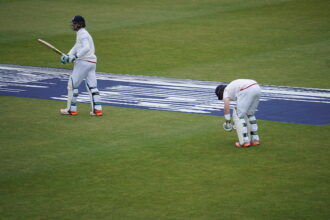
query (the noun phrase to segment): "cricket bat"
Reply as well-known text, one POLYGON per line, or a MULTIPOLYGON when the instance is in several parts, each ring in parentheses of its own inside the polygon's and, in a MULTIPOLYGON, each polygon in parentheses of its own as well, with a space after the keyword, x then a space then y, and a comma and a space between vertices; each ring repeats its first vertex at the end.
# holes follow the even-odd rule
POLYGON ((38 39, 38 42, 52 50, 56 53, 62 56, 65 55, 64 53, 51 44, 41 39, 38 39))

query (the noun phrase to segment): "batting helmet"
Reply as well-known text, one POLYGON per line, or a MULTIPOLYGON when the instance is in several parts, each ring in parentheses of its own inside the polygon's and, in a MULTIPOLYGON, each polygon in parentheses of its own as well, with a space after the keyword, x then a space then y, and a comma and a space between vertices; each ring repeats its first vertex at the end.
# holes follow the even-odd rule
POLYGON ((215 93, 220 101, 221 100, 223 99, 223 95, 224 89, 225 89, 227 85, 221 85, 217 86, 215 90, 215 93))
POLYGON ((81 28, 82 27, 85 27, 86 26, 85 21, 85 20, 82 16, 78 15, 77 15, 73 17, 72 22, 74 24, 79 24, 81 28))

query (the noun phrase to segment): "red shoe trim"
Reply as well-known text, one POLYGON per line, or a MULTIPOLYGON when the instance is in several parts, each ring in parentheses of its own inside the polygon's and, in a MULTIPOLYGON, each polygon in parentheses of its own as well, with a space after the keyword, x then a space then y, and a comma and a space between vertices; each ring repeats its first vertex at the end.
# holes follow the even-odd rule
POLYGON ((79 112, 75 112, 69 111, 69 114, 74 116, 79 114, 77 113, 79 112))
POLYGON ((102 110, 94 110, 94 114, 97 116, 102 116, 103 114, 102 110))
POLYGON ((237 142, 235 143, 236 147, 247 147, 251 146, 250 143, 246 143, 242 145, 241 146, 239 142, 237 142))

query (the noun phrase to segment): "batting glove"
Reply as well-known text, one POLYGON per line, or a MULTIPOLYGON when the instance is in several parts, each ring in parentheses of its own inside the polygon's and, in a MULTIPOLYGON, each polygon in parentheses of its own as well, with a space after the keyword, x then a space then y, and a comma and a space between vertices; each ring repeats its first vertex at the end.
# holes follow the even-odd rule
POLYGON ((227 122, 224 122, 223 126, 224 130, 228 132, 232 131, 233 127, 233 126, 230 121, 225 121, 227 122))
POLYGON ((61 57, 61 61, 63 64, 68 63, 73 63, 77 58, 77 56, 69 54, 68 55, 64 55, 61 57))
POLYGON ((225 121, 223 125, 224 130, 229 132, 230 131, 233 129, 233 124, 232 126, 230 114, 226 114, 225 117, 225 121))
POLYGON ((77 58, 77 56, 75 55, 70 55, 72 54, 68 55, 68 61, 69 63, 73 63, 77 58))
POLYGON ((65 55, 61 56, 61 60, 60 58, 61 63, 66 64, 68 61, 68 55, 65 55))

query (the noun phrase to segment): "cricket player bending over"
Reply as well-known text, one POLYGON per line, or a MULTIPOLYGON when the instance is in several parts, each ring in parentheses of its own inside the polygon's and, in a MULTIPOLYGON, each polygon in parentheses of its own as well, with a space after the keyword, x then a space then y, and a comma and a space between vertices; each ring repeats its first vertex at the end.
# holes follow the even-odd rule
POLYGON ((85 80, 86 88, 90 96, 92 110, 90 114, 97 116, 102 116, 102 107, 100 103, 100 97, 99 92, 97 88, 96 72, 96 66, 97 58, 95 55, 95 49, 93 40, 91 36, 85 28, 85 21, 82 16, 76 15, 72 20, 72 29, 77 32, 76 42, 75 44, 68 54, 61 57, 61 61, 63 64, 68 63, 74 63, 73 71, 69 79, 68 84, 68 90, 67 109, 61 109, 59 113, 66 115, 77 115, 77 108, 76 104, 78 95, 78 89, 83 80, 85 80))
POLYGON ((230 101, 237 101, 237 106, 233 110, 233 119, 239 140, 235 145, 238 147, 248 147, 252 145, 259 145, 260 143, 258 132, 258 128, 256 118, 254 114, 258 106, 261 93, 261 89, 257 82, 253 80, 249 79, 238 79, 231 82, 227 85, 220 85, 216 88, 215 92, 219 100, 223 100, 224 104, 224 112, 225 122, 223 126, 226 131, 231 131, 233 127, 231 123, 230 106, 230 101))

